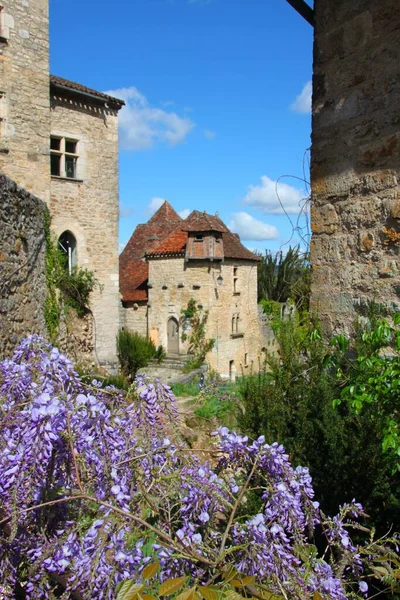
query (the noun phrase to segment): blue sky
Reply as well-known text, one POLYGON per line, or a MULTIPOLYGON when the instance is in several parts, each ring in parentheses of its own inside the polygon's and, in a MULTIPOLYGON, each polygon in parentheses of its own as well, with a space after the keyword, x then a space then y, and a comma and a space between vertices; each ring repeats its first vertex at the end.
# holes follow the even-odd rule
MULTIPOLYGON (((124 98, 128 102, 120 117, 120 243, 125 244, 138 222, 145 222, 163 199, 167 198, 177 211, 202 210, 219 215, 242 239, 248 248, 278 250, 292 235, 292 227, 276 196, 276 181, 280 178, 277 189, 282 203, 295 226, 306 191, 301 179, 309 174, 307 151, 310 145, 311 118, 309 113, 312 64, 312 28, 283 0, 115 0, 111 3, 104 0, 50 0, 51 73, 124 98)), ((295 232, 292 243, 299 241, 299 233, 295 232)), ((300 217, 300 226, 305 226, 304 217, 300 217)))

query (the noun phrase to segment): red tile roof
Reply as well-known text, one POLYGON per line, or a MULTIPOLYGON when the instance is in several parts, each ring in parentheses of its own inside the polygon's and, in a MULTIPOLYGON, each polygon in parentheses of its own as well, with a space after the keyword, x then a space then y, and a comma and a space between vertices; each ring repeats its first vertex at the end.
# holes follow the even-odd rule
POLYGON ((215 231, 218 232, 228 232, 229 230, 222 221, 217 215, 213 216, 208 214, 205 212, 193 211, 187 218, 182 226, 182 230, 190 232, 215 231))
POLYGON ((228 258, 257 261, 261 260, 260 257, 253 253, 243 246, 238 235, 231 232, 218 216, 212 216, 205 213, 201 213, 197 211, 193 211, 183 223, 165 239, 165 241, 155 248, 146 252, 146 257, 153 258, 163 256, 184 256, 187 239, 191 233, 207 231, 216 231, 221 233, 223 245, 223 258, 228 258))
POLYGON ((80 94, 83 94, 89 97, 94 97, 105 102, 114 108, 120 109, 125 105, 124 101, 108 95, 93 89, 80 84, 54 75, 50 75, 50 86, 63 89, 72 93, 76 92, 80 94))
POLYGON ((147 299, 147 290, 145 284, 148 278, 148 264, 142 260, 146 253, 150 252, 160 245, 168 236, 171 232, 175 230, 182 220, 166 200, 160 208, 146 224, 138 225, 120 256, 119 262, 120 276, 120 289, 123 301, 138 301, 147 299))
POLYGON ((154 250, 150 252, 146 253, 146 256, 152 257, 158 256, 185 255, 185 250, 186 244, 188 237, 188 233, 185 231, 183 231, 179 228, 170 234, 166 240, 154 250))

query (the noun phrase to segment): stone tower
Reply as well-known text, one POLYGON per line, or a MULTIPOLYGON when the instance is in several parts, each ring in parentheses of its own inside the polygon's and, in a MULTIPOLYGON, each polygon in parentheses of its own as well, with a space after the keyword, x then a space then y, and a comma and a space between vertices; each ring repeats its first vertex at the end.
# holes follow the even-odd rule
POLYGON ((311 179, 312 187, 312 228, 311 259, 313 271, 312 308, 318 311, 327 331, 350 330, 358 310, 363 311, 370 300, 380 303, 390 310, 400 310, 400 124, 399 116, 400 96, 400 14, 398 0, 315 0, 315 24, 311 179))
POLYGON ((49 37, 48 0, 2 0, 0 14, 0 170, 23 187, 48 203, 50 198, 50 176, 49 153, 50 118, 49 77, 49 37))
MULTIPOLYGON (((116 348, 116 335, 119 328, 118 224, 119 210, 118 179, 118 113, 124 102, 80 84, 58 77, 49 75, 49 33, 48 0, 4 0, 0 9, 0 170, 19 185, 46 202, 51 214, 53 234, 61 247, 68 250, 68 268, 71 273, 74 266, 92 271, 100 285, 92 292, 90 300, 90 323, 81 329, 86 333, 75 336, 79 352, 84 348, 86 358, 93 359, 101 365, 112 367, 117 361, 116 348)), ((74 347, 71 353, 80 358, 74 347)), ((70 349, 67 343, 64 349, 70 349)))

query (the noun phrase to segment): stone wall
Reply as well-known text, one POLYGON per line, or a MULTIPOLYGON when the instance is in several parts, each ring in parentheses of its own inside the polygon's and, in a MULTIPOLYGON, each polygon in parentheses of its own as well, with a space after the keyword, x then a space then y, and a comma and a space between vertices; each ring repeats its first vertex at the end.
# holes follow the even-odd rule
POLYGON ((71 232, 77 240, 77 266, 93 271, 101 286, 92 292, 90 304, 93 314, 94 358, 103 366, 116 364, 116 337, 119 326, 119 311, 118 236, 119 200, 118 191, 118 119, 116 111, 100 106, 95 106, 69 98, 53 97, 51 108, 51 135, 77 140, 77 179, 71 179, 52 176, 50 209, 52 216, 52 227, 57 238, 65 231, 71 232))
POLYGON ((313 273, 311 308, 318 311, 327 330, 349 330, 358 309, 363 309, 368 300, 379 302, 392 309, 400 310, 400 286, 399 265, 400 243, 400 122, 399 117, 400 95, 400 15, 398 0, 335 0, 315 0, 315 25, 311 178, 312 188, 312 227, 311 258, 313 273))
MULTIPOLYGON (((216 340, 215 347, 207 357, 210 367, 225 377, 229 376, 230 370, 238 374, 242 371, 248 374, 252 369, 257 371, 264 344, 262 337, 257 305, 257 264, 246 261, 238 261, 226 260, 222 263, 203 261, 186 261, 182 258, 149 259, 149 285, 148 330, 150 336, 156 344, 162 344, 168 351, 167 323, 170 318, 181 319, 181 309, 185 309, 192 298, 203 306, 204 311, 208 310, 207 338, 211 337, 216 340), (217 279, 221 275, 223 279, 222 284, 218 286, 217 279), (233 321, 238 315, 237 326, 233 321), (238 280, 234 288, 234 279, 238 280)), ((187 353, 187 343, 180 342, 179 354, 187 353)))
POLYGON ((44 303, 46 295, 45 264, 45 234, 44 229, 45 205, 41 200, 25 191, 1 174, 0 179, 0 345, 0 356, 9 354, 23 337, 33 332, 45 336, 44 303))
POLYGON ((147 302, 125 302, 122 312, 121 325, 132 332, 136 332, 145 338, 147 335, 147 302))
POLYGON ((1 4, 3 8, 0 15, 0 170, 27 190, 48 202, 50 189, 49 149, 50 124, 48 14, 48 0, 21 1, 13 0, 2 0, 1 4))

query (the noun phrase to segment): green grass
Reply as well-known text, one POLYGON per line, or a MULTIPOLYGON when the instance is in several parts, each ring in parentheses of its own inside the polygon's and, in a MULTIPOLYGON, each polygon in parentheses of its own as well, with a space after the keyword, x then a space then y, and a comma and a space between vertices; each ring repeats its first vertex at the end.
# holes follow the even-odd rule
POLYGON ((198 382, 191 382, 189 383, 175 383, 171 385, 172 392, 176 397, 195 396, 199 395, 199 389, 198 382))
POLYGON ((222 424, 231 427, 234 425, 235 417, 234 405, 233 401, 223 400, 222 401, 215 397, 210 397, 204 399, 198 407, 194 410, 194 414, 199 417, 208 420, 215 418, 222 424))

